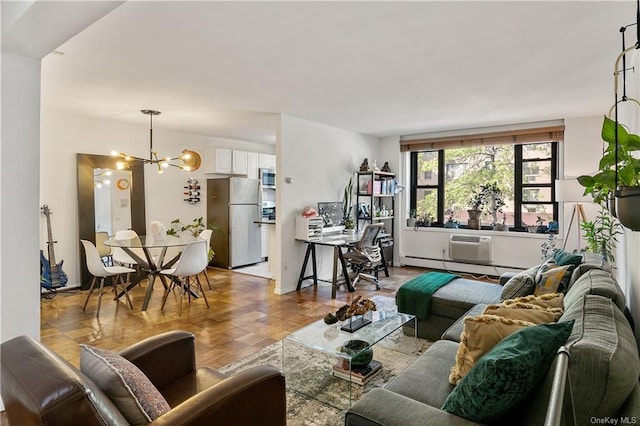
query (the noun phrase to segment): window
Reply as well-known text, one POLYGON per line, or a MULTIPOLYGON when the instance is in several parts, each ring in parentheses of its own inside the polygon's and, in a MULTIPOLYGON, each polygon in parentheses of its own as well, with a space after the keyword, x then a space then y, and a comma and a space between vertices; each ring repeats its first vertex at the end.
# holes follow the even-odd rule
MULTIPOLYGON (((540 142, 542 143, 484 145, 445 149, 411 152, 411 171, 412 181, 410 197, 410 207, 419 216, 431 214, 441 223, 451 215, 464 226, 468 219, 467 210, 475 192, 481 184, 496 182, 504 196, 505 205, 497 216, 498 222, 517 227, 535 226, 538 216, 547 221, 557 220, 557 204, 555 204, 553 183, 557 177, 557 142, 540 142)), ((489 225, 494 221, 490 215, 483 215, 482 225, 489 225)))

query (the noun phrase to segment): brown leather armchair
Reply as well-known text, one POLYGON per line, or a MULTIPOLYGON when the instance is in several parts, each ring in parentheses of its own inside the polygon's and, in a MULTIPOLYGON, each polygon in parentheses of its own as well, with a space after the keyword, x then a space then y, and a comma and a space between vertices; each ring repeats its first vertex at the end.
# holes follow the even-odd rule
MULTIPOLYGON (((228 377, 208 367, 196 368, 195 358, 194 335, 183 331, 172 331, 148 338, 123 350, 119 353, 142 370, 163 395, 171 407, 170 411, 156 419, 152 424, 181 425, 215 424, 228 425, 286 425, 285 378, 278 369, 267 365, 255 367, 228 377)), ((10 425, 69 425, 73 424, 94 425, 127 425, 127 421, 101 390, 85 375, 69 363, 37 341, 25 336, 20 336, 0 344, 1 374, 1 393, 10 425)))

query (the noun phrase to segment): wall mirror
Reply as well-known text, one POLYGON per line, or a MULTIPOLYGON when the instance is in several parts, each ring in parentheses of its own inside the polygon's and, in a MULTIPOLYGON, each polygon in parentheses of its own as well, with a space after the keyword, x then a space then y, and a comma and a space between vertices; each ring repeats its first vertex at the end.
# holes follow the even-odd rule
MULTIPOLYGON (((132 165, 126 170, 116 170, 116 157, 78 153, 77 159, 79 239, 85 239, 96 243, 97 233, 112 235, 118 230, 125 229, 132 229, 141 235, 146 233, 145 212, 144 173, 143 164, 132 165)), ((82 289, 88 288, 91 277, 86 267, 85 252, 80 248, 81 284, 82 289)))

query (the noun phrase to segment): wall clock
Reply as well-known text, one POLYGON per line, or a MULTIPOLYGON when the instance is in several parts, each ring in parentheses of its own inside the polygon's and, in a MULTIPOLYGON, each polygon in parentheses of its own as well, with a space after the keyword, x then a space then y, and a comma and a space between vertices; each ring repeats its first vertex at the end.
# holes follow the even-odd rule
POLYGON ((128 180, 123 178, 122 179, 118 179, 116 183, 117 188, 121 190, 125 190, 129 188, 130 184, 128 180))

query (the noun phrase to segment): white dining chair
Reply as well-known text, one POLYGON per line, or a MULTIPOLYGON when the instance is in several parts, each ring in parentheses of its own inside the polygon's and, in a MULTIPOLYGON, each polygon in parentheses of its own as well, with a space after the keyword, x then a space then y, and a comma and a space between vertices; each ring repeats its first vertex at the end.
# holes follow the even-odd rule
MULTIPOLYGON (((211 239, 213 232, 211 229, 204 229, 199 235, 199 237, 205 240, 206 240, 207 260, 208 258, 208 252, 211 246, 210 243, 211 243, 211 239)), ((206 266, 203 272, 202 272, 207 282, 208 286, 211 291, 212 288, 209 280, 208 277, 207 270, 206 266)))
POLYGON ((205 269, 208 264, 206 240, 198 240, 190 243, 185 246, 181 254, 179 259, 173 268, 162 270, 161 273, 171 277, 172 283, 165 291, 161 308, 163 309, 171 290, 177 287, 180 293, 180 304, 179 313, 181 316, 182 310, 182 300, 186 292, 189 302, 191 301, 191 279, 195 278, 200 292, 205 301, 207 308, 209 308, 209 304, 199 279, 198 275, 205 269))
POLYGON ((95 235, 96 247, 102 261, 105 266, 111 266, 111 257, 112 249, 103 243, 108 240, 109 237, 107 231, 96 231, 95 235))
POLYGON ((105 277, 113 277, 113 287, 118 303, 117 293, 119 285, 124 292, 127 301, 130 308, 134 309, 127 290, 127 286, 125 281, 122 277, 123 274, 127 274, 136 270, 122 266, 104 266, 97 249, 93 243, 87 240, 81 240, 85 250, 87 267, 89 271, 93 276, 89 290, 82 310, 86 310, 89 299, 95 288, 96 282, 100 277, 97 309, 96 312, 96 317, 98 317, 100 312, 105 277))
MULTIPOLYGON (((134 259, 121 248, 119 247, 114 247, 112 253, 112 258, 113 262, 122 265, 137 267, 138 265, 135 259, 134 259)), ((132 239, 138 237, 138 234, 133 230, 121 230, 116 232, 114 239, 117 240, 125 240, 132 239)), ((144 254, 140 253, 142 256, 144 259, 144 254)))

